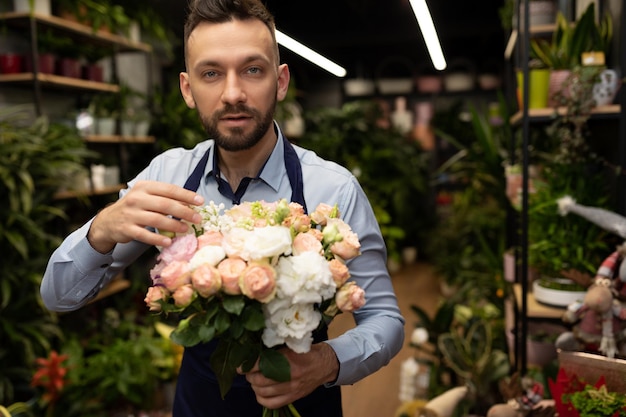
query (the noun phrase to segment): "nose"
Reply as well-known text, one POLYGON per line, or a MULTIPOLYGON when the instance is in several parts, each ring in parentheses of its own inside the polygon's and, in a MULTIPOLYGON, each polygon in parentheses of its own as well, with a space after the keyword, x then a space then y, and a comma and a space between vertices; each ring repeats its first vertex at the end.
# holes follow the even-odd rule
POLYGON ((233 104, 240 103, 245 101, 246 97, 243 87, 242 81, 238 75, 234 73, 228 73, 226 77, 224 85, 224 89, 222 93, 222 101, 226 103, 233 104))

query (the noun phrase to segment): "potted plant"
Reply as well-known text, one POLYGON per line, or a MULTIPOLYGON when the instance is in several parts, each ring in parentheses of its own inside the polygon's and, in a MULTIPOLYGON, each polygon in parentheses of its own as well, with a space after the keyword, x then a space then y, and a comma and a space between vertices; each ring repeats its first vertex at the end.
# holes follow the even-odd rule
POLYGON ((573 26, 567 20, 562 12, 557 12, 556 27, 550 40, 539 38, 533 38, 530 43, 532 57, 540 60, 546 67, 551 69, 549 97, 549 105, 553 106, 557 104, 553 98, 557 92, 563 89, 563 83, 574 67, 581 65, 583 52, 596 51, 600 48, 607 51, 612 35, 612 26, 611 19, 608 13, 597 24, 595 20, 595 6, 592 2, 573 26))
POLYGON ((428 154, 421 149, 417 142, 409 140, 397 130, 383 128, 377 125, 376 121, 380 114, 380 108, 375 101, 362 100, 344 104, 340 109, 332 108, 324 108, 304 115, 307 128, 303 136, 297 139, 297 143, 305 147, 312 149, 322 156, 345 166, 355 174, 371 202, 385 241, 390 259, 400 263, 402 248, 408 246, 422 247, 433 218, 432 206, 428 202, 428 175, 429 163, 428 154))
POLYGON ((60 242, 54 231, 55 222, 66 217, 62 204, 53 200, 54 194, 62 187, 70 189, 76 185, 76 177, 86 173, 83 162, 92 154, 87 151, 84 143, 75 130, 66 126, 49 122, 45 117, 33 120, 27 108, 17 107, 4 107, 0 113, 0 190, 5 202, 0 208, 0 249, 3 253, 0 268, 2 279, 2 293, 0 297, 0 327, 2 331, 2 342, 0 348, 0 404, 9 404, 15 401, 29 401, 32 395, 29 378, 37 356, 45 356, 54 340, 61 335, 56 316, 44 308, 39 296, 39 288, 41 277, 50 253, 60 242))

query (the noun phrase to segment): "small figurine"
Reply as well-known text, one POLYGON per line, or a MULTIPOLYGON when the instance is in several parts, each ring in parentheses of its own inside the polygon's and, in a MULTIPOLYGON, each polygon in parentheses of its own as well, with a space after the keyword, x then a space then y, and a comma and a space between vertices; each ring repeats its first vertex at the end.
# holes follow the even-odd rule
POLYGON ((518 374, 514 374, 509 381, 504 381, 500 384, 500 388, 507 402, 505 403, 493 405, 487 413, 487 417, 525 417, 533 415, 535 410, 540 409, 544 394, 544 385, 529 376, 525 376, 520 379, 518 374))

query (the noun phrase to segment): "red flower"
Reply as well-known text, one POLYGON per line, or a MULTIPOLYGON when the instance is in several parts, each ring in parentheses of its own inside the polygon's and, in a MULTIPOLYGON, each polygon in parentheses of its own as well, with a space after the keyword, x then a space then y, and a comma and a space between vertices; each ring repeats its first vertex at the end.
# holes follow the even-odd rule
POLYGON ((45 392, 42 397, 43 400, 53 403, 58 399, 66 381, 64 379, 68 369, 63 367, 62 364, 68 357, 68 355, 59 355, 55 350, 51 351, 48 359, 44 358, 37 358, 36 362, 39 368, 32 377, 31 386, 40 386, 45 388, 45 392))

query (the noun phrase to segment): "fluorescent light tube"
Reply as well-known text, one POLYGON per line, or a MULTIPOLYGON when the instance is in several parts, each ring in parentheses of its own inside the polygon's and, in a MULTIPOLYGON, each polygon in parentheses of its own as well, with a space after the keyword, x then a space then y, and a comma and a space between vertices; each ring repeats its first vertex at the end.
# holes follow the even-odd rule
POLYGON ((302 44, 281 32, 276 29, 276 36, 277 42, 281 45, 306 59, 338 77, 346 77, 347 72, 344 68, 333 62, 302 44))
POLYGON ((412 7, 426 44, 433 66, 438 70, 444 70, 447 66, 433 21, 429 10, 425 0, 409 0, 412 7))

